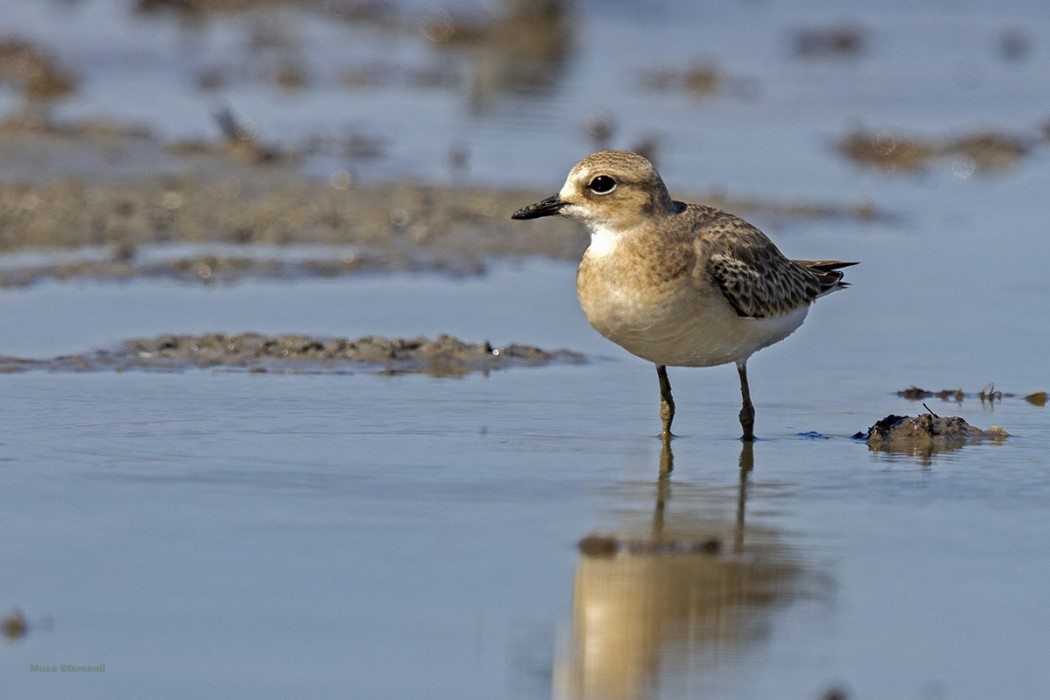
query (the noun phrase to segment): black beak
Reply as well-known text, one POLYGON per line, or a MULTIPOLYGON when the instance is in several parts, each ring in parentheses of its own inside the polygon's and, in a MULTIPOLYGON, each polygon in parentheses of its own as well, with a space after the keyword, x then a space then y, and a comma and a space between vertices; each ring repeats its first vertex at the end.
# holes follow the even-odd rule
POLYGON ((553 195, 541 201, 524 207, 523 207, 512 214, 512 219, 517 219, 522 220, 554 215, 568 203, 561 201, 558 195, 553 195))

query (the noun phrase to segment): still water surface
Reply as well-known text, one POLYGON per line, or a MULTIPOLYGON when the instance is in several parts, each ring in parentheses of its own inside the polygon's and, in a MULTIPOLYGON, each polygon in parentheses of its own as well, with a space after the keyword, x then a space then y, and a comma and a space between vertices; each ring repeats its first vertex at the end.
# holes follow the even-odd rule
MULTIPOLYGON (((535 262, 464 283, 423 276, 297 285, 278 294, 277 282, 214 291, 156 283, 68 288, 44 285, 24 292, 23 303, 89 308, 119 289, 101 319, 123 318, 113 337, 158 330, 147 308, 190 333, 227 325, 249 299, 274 301, 245 315, 243 328, 313 331, 322 319, 287 317, 328 300, 329 324, 352 336, 356 331, 336 302, 386 292, 397 309, 405 294, 428 300, 436 326, 470 337, 562 339, 596 358, 589 363, 439 379, 418 376, 245 374, 240 372, 27 373, 5 376, 2 423, 4 593, 30 617, 31 634, 3 651, 4 681, 24 693, 71 692, 84 697, 155 691, 162 678, 172 697, 223 690, 235 696, 274 696, 299 691, 372 697, 643 697, 813 697, 832 686, 896 697, 982 697, 1006 687, 1032 697, 1047 679, 1041 661, 1049 621, 1045 601, 1050 498, 1045 411, 1014 397, 988 408, 975 399, 930 405, 984 427, 1000 423, 1015 435, 1004 443, 973 446, 927 458, 876 453, 845 437, 888 413, 915 413, 920 407, 893 395, 902 382, 890 372, 855 370, 879 366, 887 350, 921 358, 927 340, 884 340, 848 308, 873 296, 860 285, 822 301, 798 336, 756 358, 752 374, 761 439, 749 457, 737 439, 735 374, 731 368, 671 372, 680 406, 672 478, 661 483, 655 372, 592 337, 571 296, 571 265, 535 262), (635 544, 612 558, 585 556, 575 543, 595 532, 635 544), (29 663, 107 664, 105 675, 28 673, 29 663), (651 551, 654 538, 684 549, 716 539, 718 553, 651 551), (517 304, 527 284, 550 288, 532 297, 543 305, 517 304)), ((396 334, 417 320, 372 321, 366 327, 396 334)), ((920 362, 908 364, 907 377, 924 376, 920 362)), ((1026 390, 1033 374, 1017 374, 1026 390)))

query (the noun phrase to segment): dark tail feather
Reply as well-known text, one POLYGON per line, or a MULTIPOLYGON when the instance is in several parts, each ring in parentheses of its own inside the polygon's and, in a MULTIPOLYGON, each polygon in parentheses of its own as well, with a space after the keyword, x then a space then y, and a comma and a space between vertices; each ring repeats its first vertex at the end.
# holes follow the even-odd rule
POLYGON ((807 260, 794 260, 804 266, 815 272, 819 278, 822 290, 821 294, 849 286, 849 283, 842 281, 844 274, 840 269, 858 264, 858 262, 849 262, 830 260, 811 261, 807 260))

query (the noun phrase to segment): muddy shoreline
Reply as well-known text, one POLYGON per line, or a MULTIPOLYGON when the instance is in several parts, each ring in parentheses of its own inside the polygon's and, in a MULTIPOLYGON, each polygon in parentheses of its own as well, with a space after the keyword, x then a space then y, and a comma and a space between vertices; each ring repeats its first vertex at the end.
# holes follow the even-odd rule
POLYGON ((545 350, 531 345, 513 344, 497 347, 488 342, 469 342, 447 335, 432 338, 394 338, 367 336, 356 339, 285 335, 207 333, 200 335, 166 335, 128 340, 114 347, 45 359, 0 357, 0 374, 30 371, 72 371, 76 372, 137 370, 177 372, 193 369, 221 369, 259 372, 340 374, 358 371, 380 374, 424 374, 437 377, 458 377, 474 372, 484 373, 515 367, 529 367, 560 363, 578 364, 586 361, 583 355, 567 350, 545 350))
MULTIPOLYGON (((525 227, 509 218, 513 210, 549 195, 549 191, 492 187, 463 182, 362 182, 341 169, 325 180, 306 175, 293 152, 270 158, 264 146, 232 139, 193 146, 166 144, 143 131, 105 123, 56 125, 46 120, 37 123, 11 122, 0 128, 0 157, 8 166, 0 177, 0 288, 18 288, 49 281, 164 279, 197 284, 233 283, 250 278, 289 280, 406 271, 459 275, 483 275, 492 260, 536 256, 577 260, 588 243, 585 231, 569 221, 556 219, 541 227, 525 227)), ((503 348, 441 336, 435 339, 362 338, 355 340, 294 336, 230 335, 222 332, 198 336, 163 336, 57 358, 0 358, 0 372, 131 370, 174 371, 207 368, 261 372, 337 372, 420 373, 448 376, 557 362, 581 362, 585 358, 573 352, 513 344, 503 348)), ((875 219, 880 216, 870 204, 837 205, 746 200, 713 194, 694 198, 745 215, 776 222, 831 218, 875 219)))
MULTIPOLYGON (((45 123, 0 130, 0 158, 7 164, 0 181, 0 263, 0 287, 18 287, 46 280, 164 277, 203 282, 232 281, 246 277, 305 277, 408 270, 468 274, 483 274, 488 259, 510 256, 539 256, 569 260, 578 258, 586 245, 586 233, 569 221, 557 220, 526 230, 508 217, 516 208, 551 194, 546 191, 492 187, 463 182, 429 183, 413 181, 361 183, 344 170, 336 171, 325 181, 305 175, 293 157, 272 162, 258 157, 254 144, 216 142, 188 150, 163 143, 144 132, 104 124, 55 126, 45 123), (337 255, 318 247, 319 257, 305 265, 247 255, 253 246, 324 246, 341 248, 337 255), (245 255, 231 250, 188 252, 159 264, 140 257, 140 251, 174 244, 244 246, 245 255), (12 261, 10 254, 22 251, 63 251, 62 260, 12 261)), ((757 201, 710 193, 698 196, 680 195, 775 224, 810 219, 845 218, 868 220, 883 216, 867 203, 839 205, 804 202, 757 201)))

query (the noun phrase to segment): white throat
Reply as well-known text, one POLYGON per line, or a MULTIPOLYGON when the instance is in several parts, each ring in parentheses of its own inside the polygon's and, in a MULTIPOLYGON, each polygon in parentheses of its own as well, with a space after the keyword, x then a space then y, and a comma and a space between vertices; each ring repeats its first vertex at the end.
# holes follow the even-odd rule
POLYGON ((612 254, 618 246, 619 238, 621 234, 610 228, 604 225, 599 224, 591 227, 591 240, 588 250, 591 255, 599 257, 603 257, 612 254))

